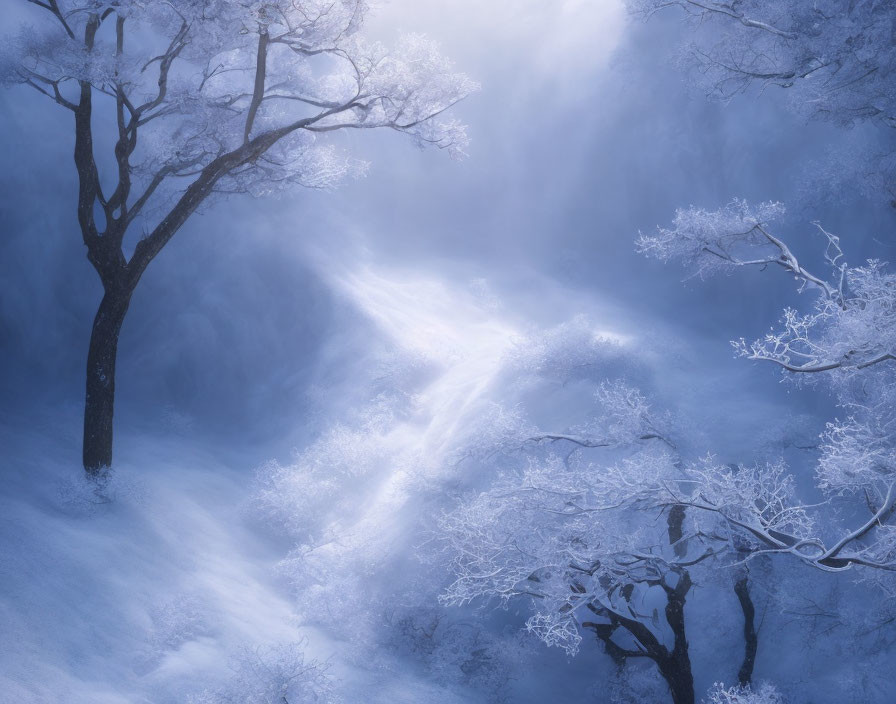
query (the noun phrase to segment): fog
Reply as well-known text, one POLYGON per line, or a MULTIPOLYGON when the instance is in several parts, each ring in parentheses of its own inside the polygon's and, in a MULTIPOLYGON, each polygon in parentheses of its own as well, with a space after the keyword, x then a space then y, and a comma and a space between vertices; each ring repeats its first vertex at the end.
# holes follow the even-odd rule
MULTIPOLYGON (((116 416, 116 502, 88 507, 72 485, 78 466, 85 363, 90 325, 103 289, 86 259, 75 217, 77 190, 70 114, 22 86, 0 93, 3 161, 0 189, 0 415, 4 496, 0 573, 3 627, 1 701, 173 702, 227 679, 229 657, 243 645, 306 639, 309 658, 328 659, 345 701, 489 701, 481 689, 433 674, 404 650, 383 646, 380 604, 436 604, 446 575, 439 562, 417 560, 438 516, 468 490, 485 487, 489 479, 451 454, 490 404, 523 405, 544 425, 569 428, 589 407, 578 385, 516 388, 512 362, 567 331, 615 345, 606 365, 654 392, 660 406, 692 423, 694 454, 714 452, 726 462, 759 457, 758 439, 774 436, 780 417, 818 432, 834 406, 827 394, 783 384, 770 368, 733 358, 728 340, 762 335, 786 305, 803 305, 789 278, 750 269, 704 281, 635 253, 635 237, 670 222, 677 206, 721 207, 735 197, 785 202, 789 212, 779 229, 810 264, 822 260, 814 220, 839 235, 851 261, 891 257, 895 209, 836 183, 817 186, 818 163, 833 151, 871 149, 882 136, 866 126, 851 131, 795 114, 784 90, 748 92, 726 103, 708 100, 678 60, 688 29, 675 11, 642 22, 613 0, 499 3, 392 0, 373 12, 364 32, 388 42, 404 31, 428 34, 481 88, 454 109, 471 136, 466 158, 453 161, 437 149, 418 149, 395 133, 355 130, 332 137, 339 149, 371 164, 367 174, 328 191, 293 189, 277 197, 223 196, 188 222, 148 270, 134 296, 119 346, 116 416), (330 470, 339 490, 306 509, 309 528, 281 530, 253 497, 259 470, 273 463, 330 470), (168 642, 155 612, 176 601, 193 631, 168 642), (314 448, 335 432, 344 433, 339 457, 314 448), (303 531, 327 536, 309 558, 303 531), (344 584, 335 598, 320 585, 344 584)), ((523 637, 524 607, 494 612, 474 604, 448 618, 481 618, 487 632, 520 644, 507 701, 598 701, 614 667, 592 638, 575 658, 523 637)), ((782 655, 798 635, 784 629, 760 646, 761 678, 796 687, 800 667, 818 677, 802 701, 821 701, 834 645, 818 654, 782 655)), ((723 677, 720 650, 693 634, 699 693, 723 677)), ((694 624, 725 623, 722 603, 711 600, 694 624)), ((809 460, 791 451, 797 468, 809 460)))

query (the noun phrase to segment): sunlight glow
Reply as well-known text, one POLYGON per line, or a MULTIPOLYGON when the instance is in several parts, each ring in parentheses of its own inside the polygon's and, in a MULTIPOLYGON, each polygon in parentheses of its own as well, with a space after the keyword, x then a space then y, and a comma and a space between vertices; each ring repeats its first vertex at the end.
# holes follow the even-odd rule
MULTIPOLYGON (((411 419, 398 421, 386 431, 385 441, 392 450, 378 487, 373 489, 365 511, 352 526, 350 543, 385 543, 401 539, 403 526, 401 512, 407 507, 415 481, 437 478, 445 470, 444 461, 459 430, 468 419, 470 409, 486 395, 499 374, 512 347, 526 339, 526 332, 517 328, 487 291, 485 282, 475 281, 466 287, 423 276, 416 272, 391 271, 367 265, 354 270, 329 275, 335 288, 345 295, 403 350, 420 355, 442 367, 438 376, 415 396, 417 413, 411 419)), ((596 328, 593 332, 595 338, 611 339, 623 344, 629 341, 628 336, 596 328)))

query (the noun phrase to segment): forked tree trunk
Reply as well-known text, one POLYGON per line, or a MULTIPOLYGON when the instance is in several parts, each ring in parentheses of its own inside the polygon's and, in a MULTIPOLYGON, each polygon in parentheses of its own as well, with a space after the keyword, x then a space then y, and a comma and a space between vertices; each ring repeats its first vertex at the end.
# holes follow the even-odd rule
POLYGON ((107 290, 101 302, 94 321, 90 340, 87 363, 83 448, 83 462, 86 472, 92 476, 100 476, 112 464, 114 399, 115 391, 115 373, 118 341, 121 327, 127 311, 133 289, 107 290))

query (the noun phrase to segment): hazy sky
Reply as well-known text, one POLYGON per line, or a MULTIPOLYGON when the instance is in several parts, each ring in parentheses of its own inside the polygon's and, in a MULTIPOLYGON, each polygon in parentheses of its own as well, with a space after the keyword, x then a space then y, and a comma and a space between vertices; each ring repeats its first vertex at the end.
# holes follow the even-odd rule
MULTIPOLYGON (((632 251, 637 231, 668 222, 678 205, 718 206, 735 196, 786 201, 792 210, 784 229, 811 261, 816 247, 808 221, 818 218, 842 236, 848 253, 888 255, 870 236, 893 224, 892 208, 856 201, 810 209, 802 199, 812 162, 844 136, 828 124, 806 123, 788 112, 783 91, 739 98, 726 105, 708 102, 674 63, 684 29, 674 12, 646 24, 630 21, 617 2, 390 2, 371 17, 369 31, 386 39, 404 30, 429 33, 483 88, 457 108, 471 135, 469 157, 459 163, 434 150, 420 151, 394 134, 341 134, 336 143, 372 164, 369 175, 329 193, 297 191, 277 199, 231 198, 190 221, 143 278, 125 325, 120 349, 119 422, 157 423, 162 408, 192 416, 197 432, 279 450, 289 447, 311 406, 307 392, 321 374, 350 375, 354 348, 380 327, 372 297, 378 286, 419 286, 407 296, 427 310, 426 293, 435 289, 488 299, 495 319, 510 327, 549 326, 584 313, 602 328, 630 336, 667 335, 688 346, 695 374, 738 373, 726 340, 759 333, 776 318, 783 294, 794 300, 787 281, 747 273, 716 281, 681 283, 681 271, 644 260, 632 251)), ((74 220, 75 188, 70 115, 21 88, 3 92, 2 240, 0 246, 0 346, 5 361, 0 378, 6 412, 49 401, 69 407, 73 424, 77 419, 88 330, 101 288, 87 263, 74 220)), ((775 394, 772 374, 758 372, 775 394)))

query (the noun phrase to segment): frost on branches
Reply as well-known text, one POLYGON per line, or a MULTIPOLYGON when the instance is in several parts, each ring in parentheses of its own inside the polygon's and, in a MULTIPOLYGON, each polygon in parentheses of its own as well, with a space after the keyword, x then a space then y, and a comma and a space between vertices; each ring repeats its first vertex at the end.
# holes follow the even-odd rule
POLYGON ((458 156, 467 144, 464 127, 445 112, 477 87, 464 74, 456 73, 430 40, 409 35, 390 48, 359 35, 368 7, 364 0, 180 0, 176 3, 139 0, 30 0, 36 24, 24 26, 0 53, 0 79, 33 88, 72 114, 78 187, 77 217, 88 258, 100 277, 105 293, 95 319, 88 355, 83 464, 94 478, 111 468, 115 370, 118 338, 133 292, 147 267, 189 218, 216 194, 245 193, 261 195, 293 185, 327 189, 363 167, 342 154, 324 137, 333 131, 383 128, 405 134, 421 145, 432 145, 458 156), (100 150, 108 134, 115 146, 100 150))
POLYGON ((205 191, 264 193, 290 183, 316 187, 329 187, 356 167, 318 137, 334 130, 384 127, 408 134, 415 140, 461 154, 466 142, 463 126, 442 113, 476 87, 466 76, 454 72, 431 41, 419 36, 406 36, 391 48, 358 35, 368 8, 362 0, 279 0, 236 3, 222 0, 161 3, 140 1, 52 0, 33 3, 47 10, 41 24, 23 29, 5 52, 5 80, 31 86, 78 116, 89 112, 91 95, 117 124, 118 138, 114 155, 120 169, 119 181, 111 191, 91 183, 97 202, 117 227, 129 225, 166 186, 170 199, 206 177, 205 191))
MULTIPOLYGON (((688 478, 667 429, 668 419, 652 410, 642 393, 622 381, 598 383, 594 394, 599 409, 590 422, 563 432, 544 432, 530 426, 530 437, 510 443, 496 443, 501 460, 485 453, 483 470, 498 474, 486 490, 470 495, 440 520, 440 537, 450 559, 453 579, 441 597, 442 604, 529 602, 531 612, 525 628, 549 646, 560 647, 572 656, 578 652, 585 632, 592 632, 618 667, 639 658, 653 663, 675 703, 695 702, 684 610, 694 581, 690 570, 713 557, 716 545, 687 522, 684 511, 665 502, 666 486, 676 488, 688 478)), ((752 671, 752 654, 741 673, 748 682, 752 671)), ((752 608, 745 578, 739 588, 752 608)))
POLYGON ((704 700, 704 704, 784 704, 784 699, 772 685, 765 683, 754 689, 748 686, 744 687, 732 687, 726 688, 722 683, 716 683, 704 700))
MULTIPOLYGON (((110 188, 97 182, 95 174, 81 173, 83 184, 113 230, 124 230, 151 205, 158 205, 154 225, 169 207, 189 194, 193 204, 211 192, 268 192, 289 184, 327 188, 358 167, 319 137, 340 129, 388 128, 408 135, 421 144, 431 144, 460 155, 467 141, 463 126, 443 113, 476 87, 471 80, 455 71, 430 40, 414 35, 404 37, 393 47, 366 40, 359 34, 368 6, 362 0, 285 0, 236 3, 222 0, 163 3, 139 1, 54 0, 34 3, 46 11, 41 25, 25 27, 5 51, 3 66, 6 81, 30 85, 79 117, 89 115, 93 107, 104 110, 117 125, 116 161, 119 181, 110 188)), ((103 166, 87 162, 82 168, 92 172, 103 166)))
POLYGON ((677 259, 699 275, 745 266, 779 266, 797 279, 799 290, 815 294, 809 312, 785 308, 780 326, 753 342, 734 341, 737 356, 776 364, 795 383, 824 383, 835 395, 842 415, 826 425, 816 470, 817 484, 830 498, 818 507, 801 504, 782 466, 745 468, 730 473, 709 463, 692 471, 693 484, 669 493, 673 504, 697 508, 721 518, 730 537, 737 535, 752 553, 788 553, 820 569, 837 571, 857 566, 896 570, 896 526, 893 515, 896 504, 896 412, 896 278, 881 261, 871 260, 857 267, 847 265, 837 237, 817 225, 828 269, 824 275, 806 270, 786 244, 772 233, 770 222, 784 210, 778 203, 752 206, 739 200, 715 212, 692 208, 677 211, 672 229, 660 228, 656 234, 638 238, 639 251, 665 261, 677 259), (836 526, 831 505, 832 501, 852 500, 855 515, 864 514, 853 526, 828 535, 820 526, 836 526), (811 520, 820 513, 824 520, 811 520))
POLYGON ((647 16, 670 6, 681 8, 699 29, 688 52, 701 71, 713 93, 725 100, 753 85, 789 87, 793 102, 802 110, 848 126, 866 120, 879 120, 891 127, 896 126, 896 50, 892 39, 892 28, 896 18, 894 3, 865 0, 844 3, 839 0, 746 0, 731 2, 712 0, 627 0, 633 12, 647 16))
POLYGON ((866 195, 884 198, 896 206, 896 151, 891 130, 896 126, 896 44, 893 40, 893 27, 896 22, 896 3, 877 0, 813 0, 698 0, 626 0, 632 13, 648 17, 669 7, 681 9, 693 28, 690 41, 683 52, 682 60, 709 95, 727 101, 753 86, 761 91, 770 86, 785 88, 791 106, 803 116, 828 120, 840 126, 850 127, 865 123, 882 127, 884 148, 849 145, 840 153, 835 149, 813 167, 809 182, 824 183, 835 195, 844 183, 857 184, 866 195))
POLYGON ((305 642, 296 642, 267 647, 245 648, 231 662, 232 675, 226 686, 215 690, 208 690, 189 698, 190 704, 334 704, 337 700, 334 693, 333 680, 327 671, 327 665, 307 659, 304 653, 305 642))

